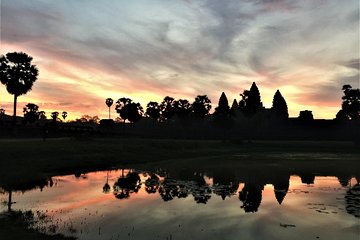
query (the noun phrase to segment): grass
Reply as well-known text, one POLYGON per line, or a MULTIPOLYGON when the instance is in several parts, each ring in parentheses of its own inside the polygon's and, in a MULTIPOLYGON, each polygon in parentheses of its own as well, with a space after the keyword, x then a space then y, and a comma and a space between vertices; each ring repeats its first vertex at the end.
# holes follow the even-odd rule
POLYGON ((70 237, 66 237, 60 234, 49 235, 42 233, 37 230, 29 227, 36 222, 34 222, 33 213, 29 211, 26 212, 16 211, 9 212, 0 214, 0 235, 2 240, 24 239, 31 240, 36 240, 40 239, 49 240, 71 240, 76 238, 70 237))
MULTIPOLYGON (((346 156, 350 159, 360 158, 360 149, 350 142, 317 142, 301 141, 275 142, 257 141, 252 143, 228 142, 209 140, 179 140, 122 138, 118 139, 106 138, 99 138, 83 141, 65 138, 57 139, 49 139, 44 142, 40 139, 24 139, 0 140, 0 183, 10 183, 21 180, 26 181, 36 178, 54 176, 52 175, 72 174, 76 172, 83 172, 128 166, 140 165, 145 169, 148 165, 161 164, 179 165, 188 164, 216 164, 222 159, 221 164, 226 164, 223 159, 236 159, 241 162, 252 158, 256 162, 275 160, 279 154, 285 155, 289 157, 295 154, 331 154, 346 156)), ((309 161, 308 158, 301 161, 309 161)))

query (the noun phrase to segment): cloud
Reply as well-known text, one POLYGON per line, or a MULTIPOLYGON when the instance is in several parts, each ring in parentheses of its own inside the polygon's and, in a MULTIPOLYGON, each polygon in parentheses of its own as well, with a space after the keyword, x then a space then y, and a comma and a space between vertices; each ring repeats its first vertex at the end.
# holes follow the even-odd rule
MULTIPOLYGON (((193 98, 198 94, 208 94, 215 103, 221 92, 225 91, 230 99, 249 87, 254 80, 262 87, 263 99, 271 99, 276 89, 291 86, 298 91, 292 95, 288 91, 289 101, 299 101, 310 106, 320 102, 326 104, 335 105, 335 98, 327 98, 339 94, 338 86, 347 81, 355 85, 358 73, 350 71, 359 71, 359 7, 357 2, 325 1, 253 0, 240 1, 232 0, 222 2, 215 0, 191 1, 155 1, 150 4, 146 1, 127 2, 109 1, 104 3, 97 1, 59 1, 55 3, 46 1, 3 0, 1 6, 2 49, 21 50, 31 53, 40 69, 39 83, 52 81, 51 86, 61 94, 68 96, 72 94, 80 96, 93 104, 102 100, 108 91, 110 96, 125 95, 144 99, 139 101, 147 101, 149 96, 161 99, 168 94, 177 97, 193 98), (308 96, 300 100, 299 95, 308 96)), ((55 99, 44 85, 37 90, 40 102, 47 97, 59 102, 60 96, 55 99)), ((87 111, 86 106, 73 104, 74 109, 87 111)))
POLYGON ((346 66, 346 67, 355 69, 359 71, 360 71, 360 59, 358 58, 359 59, 354 59, 338 63, 341 65, 346 66))

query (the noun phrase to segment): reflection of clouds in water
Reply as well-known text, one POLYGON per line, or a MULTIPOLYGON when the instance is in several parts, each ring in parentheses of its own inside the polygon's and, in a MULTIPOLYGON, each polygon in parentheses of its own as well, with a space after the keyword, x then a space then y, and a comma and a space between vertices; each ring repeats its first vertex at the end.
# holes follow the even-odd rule
MULTIPOLYGON (((343 194, 347 191, 340 184, 336 177, 316 177, 311 187, 301 182, 301 177, 291 175, 289 189, 280 206, 273 190, 287 188, 278 183, 278 188, 266 183, 261 191, 262 197, 257 213, 245 213, 237 196, 238 191, 245 188, 246 184, 242 183, 235 192, 236 196, 226 197, 225 201, 218 195, 214 193, 215 189, 223 189, 227 193, 229 184, 208 186, 207 182, 219 182, 208 177, 208 181, 188 181, 183 173, 183 180, 162 178, 149 172, 145 174, 139 174, 142 183, 141 188, 131 194, 129 198, 120 200, 116 199, 113 194, 102 194, 102 188, 107 178, 107 172, 87 173, 87 179, 80 178, 77 181, 73 175, 53 178, 61 181, 61 187, 53 188, 45 188, 42 194, 39 190, 27 192, 17 196, 15 208, 21 207, 25 202, 38 209, 53 211, 55 217, 64 221, 71 221, 79 236, 88 239, 99 237, 98 228, 101 227, 101 237, 108 238, 118 235, 122 238, 130 236, 135 239, 142 239, 152 236, 165 239, 171 234, 174 239, 234 239, 240 236, 244 239, 296 239, 313 238, 316 232, 322 237, 336 237, 342 235, 349 239, 354 236, 354 232, 343 232, 345 228, 354 225, 354 218, 347 214, 345 208, 343 194), (175 197, 170 201, 164 202, 157 189, 155 194, 149 194, 146 190, 146 181, 151 177, 157 184, 170 187, 175 197), (211 189, 211 197, 206 204, 197 204, 195 197, 192 193, 201 194, 201 189, 205 190, 204 185, 211 189), (295 228, 282 228, 279 224, 295 224, 295 228), (322 213, 315 210, 322 210, 325 206, 328 213, 322 213), (176 197, 187 191, 187 197, 176 197), (341 196, 343 201, 338 201, 341 196), (329 225, 333 226, 327 229, 329 225)), ((111 188, 121 176, 129 176, 129 171, 111 171, 109 171, 109 184, 111 188)), ((199 179, 191 174, 191 179, 199 179)))

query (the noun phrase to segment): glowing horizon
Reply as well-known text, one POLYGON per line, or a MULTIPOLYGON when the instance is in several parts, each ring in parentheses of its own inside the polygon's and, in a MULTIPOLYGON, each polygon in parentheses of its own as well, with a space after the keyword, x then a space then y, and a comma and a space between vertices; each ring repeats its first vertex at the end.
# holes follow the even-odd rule
MULTIPOLYGON (((233 99, 241 100, 239 94, 250 88, 252 81, 257 83, 264 106, 270 109, 274 93, 278 88, 287 101, 290 117, 297 117, 300 110, 311 110, 316 118, 333 119, 341 107, 342 85, 349 84, 359 89, 359 2, 354 0, 346 1, 297 1, 277 0, 267 1, 257 0, 220 2, 215 0, 188 1, 182 0, 173 1, 154 0, 151 4, 143 0, 131 2, 109 1, 105 3, 97 1, 67 1, 55 2, 43 0, 1 0, 1 54, 23 51, 33 57, 33 63, 39 68, 39 76, 31 91, 18 98, 17 115, 22 117, 22 108, 29 102, 35 103, 49 116, 52 111, 68 111, 68 120, 87 115, 107 118, 109 112, 104 100, 110 96, 115 101, 122 97, 128 97, 142 105, 144 109, 149 101, 161 102, 164 97, 185 98, 192 102, 197 95, 207 94, 215 108, 221 93, 225 92, 231 105, 233 99)), ((0 108, 4 108, 7 114, 12 115, 13 97, 0 85, 0 108)), ((112 118, 118 116, 112 106, 112 118)))

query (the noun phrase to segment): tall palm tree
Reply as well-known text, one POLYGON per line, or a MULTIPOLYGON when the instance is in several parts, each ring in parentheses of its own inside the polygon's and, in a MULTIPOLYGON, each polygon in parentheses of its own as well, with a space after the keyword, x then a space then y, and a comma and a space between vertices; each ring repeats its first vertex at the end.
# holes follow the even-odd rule
POLYGON ((0 110, 0 120, 2 120, 2 119, 5 115, 5 111, 2 107, 0 110))
POLYGON ((54 123, 56 122, 58 118, 59 112, 56 111, 51 113, 51 117, 54 123))
POLYGON ((33 58, 25 53, 21 52, 12 52, 5 55, 0 55, 0 80, 2 84, 6 85, 7 90, 10 94, 14 95, 14 112, 13 117, 14 125, 16 122, 16 115, 17 97, 25 94, 32 89, 33 84, 37 79, 38 74, 38 70, 35 65, 31 64, 33 58))
POLYGON ((109 192, 111 188, 109 184, 108 185, 109 171, 107 171, 107 175, 106 182, 103 187, 103 193, 109 193, 109 192))
POLYGON ((64 122, 67 116, 67 112, 65 111, 63 111, 62 114, 62 116, 64 120, 64 122))
POLYGON ((109 119, 111 119, 110 114, 110 107, 111 107, 113 103, 113 99, 111 98, 107 98, 106 101, 106 105, 108 106, 109 110, 109 119))

